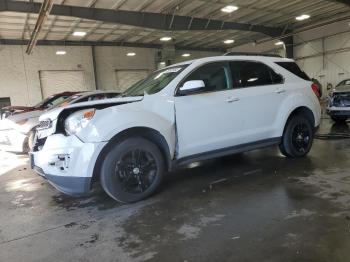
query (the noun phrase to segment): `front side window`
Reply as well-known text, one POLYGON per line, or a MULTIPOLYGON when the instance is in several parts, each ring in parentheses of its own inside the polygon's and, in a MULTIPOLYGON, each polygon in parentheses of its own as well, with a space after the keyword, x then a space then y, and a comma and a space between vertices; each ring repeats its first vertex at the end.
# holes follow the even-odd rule
POLYGON ((243 61, 231 61, 230 64, 231 71, 234 84, 237 88, 241 88, 257 86, 269 85, 282 83, 283 79, 280 75, 276 73, 268 66, 264 64, 259 62, 243 61))
POLYGON ((189 75, 184 82, 195 80, 202 80, 205 84, 205 88, 202 92, 208 92, 226 90, 231 88, 229 73, 228 65, 224 62, 213 63, 207 64, 201 67, 189 75))

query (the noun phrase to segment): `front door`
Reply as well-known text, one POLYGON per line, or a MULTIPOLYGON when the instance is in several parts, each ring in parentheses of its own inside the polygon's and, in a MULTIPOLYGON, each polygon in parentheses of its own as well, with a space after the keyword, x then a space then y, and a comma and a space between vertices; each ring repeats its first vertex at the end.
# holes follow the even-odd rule
POLYGON ((193 80, 203 80, 205 84, 205 89, 199 92, 175 97, 176 122, 178 139, 178 158, 209 152, 214 150, 223 149, 234 145, 234 136, 242 128, 243 120, 242 113, 239 109, 239 103, 232 88, 232 80, 228 63, 224 62, 214 62, 202 66, 189 75, 182 83, 193 80))

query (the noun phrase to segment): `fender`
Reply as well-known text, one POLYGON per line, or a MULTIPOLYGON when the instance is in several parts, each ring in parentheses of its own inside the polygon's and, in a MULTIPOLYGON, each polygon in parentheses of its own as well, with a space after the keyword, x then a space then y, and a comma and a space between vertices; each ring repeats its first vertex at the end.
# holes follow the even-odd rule
MULTIPOLYGON (((320 124, 321 111, 320 107, 314 106, 320 103, 319 102, 315 103, 316 102, 312 100, 317 100, 316 95, 315 97, 312 93, 308 93, 306 88, 306 91, 302 93, 299 92, 288 96, 283 102, 275 122, 276 128, 275 130, 278 132, 277 137, 281 137, 283 135, 283 131, 289 117, 296 108, 305 107, 311 110, 314 116, 315 121, 314 125, 317 126, 320 124)), ((311 88, 309 92, 312 92, 311 88)))
POLYGON ((152 109, 151 104, 143 101, 136 103, 127 104, 106 108, 102 110, 97 110, 93 119, 88 125, 88 126, 76 135, 83 141, 91 143, 107 142, 109 141, 118 134, 130 128, 141 127, 149 128, 159 132, 167 142, 171 156, 174 156, 175 146, 175 131, 174 108, 173 103, 164 103, 169 106, 162 107, 162 112, 158 113, 156 109, 152 109))

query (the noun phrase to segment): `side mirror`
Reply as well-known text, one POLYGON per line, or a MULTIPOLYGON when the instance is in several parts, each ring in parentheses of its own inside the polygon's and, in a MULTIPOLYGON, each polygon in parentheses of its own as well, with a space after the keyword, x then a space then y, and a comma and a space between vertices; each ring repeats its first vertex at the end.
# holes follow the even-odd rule
POLYGON ((203 80, 192 80, 184 83, 182 87, 180 87, 179 92, 180 90, 180 94, 186 94, 196 92, 204 89, 205 88, 205 84, 203 80))

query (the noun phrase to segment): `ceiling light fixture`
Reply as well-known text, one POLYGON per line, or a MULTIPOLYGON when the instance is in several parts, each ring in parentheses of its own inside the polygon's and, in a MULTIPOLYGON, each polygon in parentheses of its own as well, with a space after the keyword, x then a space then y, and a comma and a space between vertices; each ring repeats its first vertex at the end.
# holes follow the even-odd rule
POLYGON ((184 53, 186 54, 182 54, 182 57, 189 57, 191 55, 188 53, 184 53))
POLYGON ((160 41, 169 41, 173 38, 169 37, 164 37, 160 38, 160 41))
POLYGON ((167 64, 164 62, 160 62, 160 65, 164 65, 163 66, 167 64))
POLYGON ((303 15, 297 16, 295 19, 299 21, 302 21, 310 18, 310 15, 304 14, 303 15))
POLYGON ((283 45, 285 43, 282 41, 277 42, 275 44, 276 46, 283 45))
POLYGON ((132 52, 130 52, 126 54, 127 56, 131 57, 136 55, 136 53, 132 52))
POLYGON ((65 55, 66 53, 66 51, 62 50, 57 50, 56 53, 56 55, 65 55))
POLYGON ((221 11, 227 13, 231 13, 239 9, 238 8, 237 6, 229 5, 227 6, 222 8, 221 11))
POLYGON ((232 39, 227 39, 229 40, 225 40, 224 43, 226 44, 230 44, 234 43, 234 40, 232 39))
POLYGON ((88 33, 81 31, 75 31, 74 33, 73 31, 73 36, 77 36, 82 37, 86 35, 88 33))

